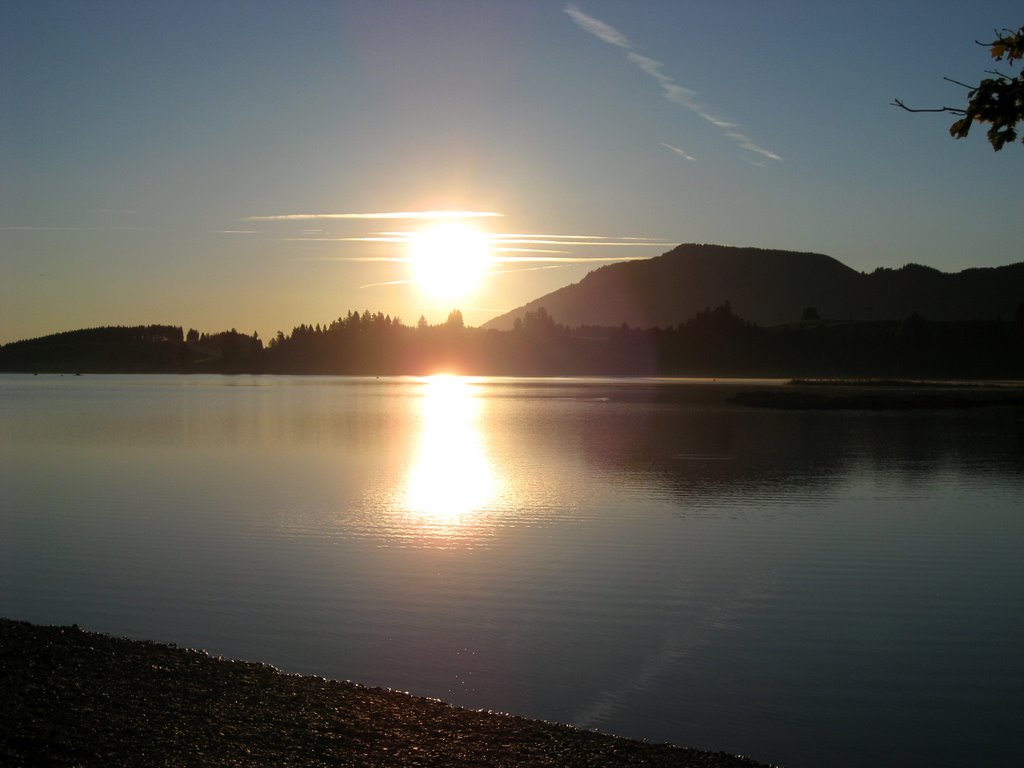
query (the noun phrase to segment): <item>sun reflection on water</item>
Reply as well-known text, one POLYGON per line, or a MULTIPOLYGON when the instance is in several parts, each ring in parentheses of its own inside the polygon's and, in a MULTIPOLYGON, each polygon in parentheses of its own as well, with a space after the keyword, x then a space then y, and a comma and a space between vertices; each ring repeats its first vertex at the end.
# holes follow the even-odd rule
POLYGON ((471 533, 463 528, 479 529, 484 517, 499 495, 499 480, 487 453, 480 421, 482 402, 471 380, 453 376, 433 376, 424 380, 420 403, 421 430, 415 457, 406 481, 403 506, 415 526, 430 535, 452 536, 471 533))

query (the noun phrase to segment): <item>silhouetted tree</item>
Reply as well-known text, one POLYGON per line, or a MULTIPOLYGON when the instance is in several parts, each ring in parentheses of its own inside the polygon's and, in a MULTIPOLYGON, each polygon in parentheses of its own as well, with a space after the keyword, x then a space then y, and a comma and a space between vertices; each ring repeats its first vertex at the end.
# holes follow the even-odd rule
POLYGON ((904 321, 820 324, 811 329, 795 324, 766 329, 740 318, 729 304, 703 310, 684 323, 671 328, 581 327, 568 329, 540 310, 526 314, 516 331, 481 330, 457 324, 408 328, 380 313, 351 313, 328 324, 300 324, 288 336, 279 331, 264 350, 258 338, 231 331, 201 335, 192 347, 179 327, 161 326, 86 329, 0 346, 0 371, 105 371, 158 372, 179 370, 237 372, 364 374, 426 374, 445 368, 466 373, 518 375, 812 375, 1024 378, 1024 301, 1009 322, 994 320, 928 321, 916 312, 904 321))
MULTIPOLYGON (((993 77, 984 79, 972 86, 949 78, 944 79, 968 89, 968 102, 965 108, 945 106, 939 108, 923 109, 909 108, 901 99, 895 99, 893 104, 911 112, 940 112, 955 115, 959 117, 949 128, 950 134, 955 138, 965 138, 975 122, 989 124, 987 136, 994 150, 999 152, 1006 143, 1013 143, 1017 138, 1017 126, 1024 121, 1024 70, 1014 75, 994 70, 987 70, 993 77)), ((990 43, 977 43, 988 48, 992 59, 997 62, 1005 59, 1008 66, 1013 66, 1024 57, 1024 25, 1016 31, 1007 28, 996 32, 996 38, 990 43)))
POLYGON ((802 322, 814 322, 821 320, 818 310, 812 306, 808 306, 803 311, 801 318, 802 322))
POLYGON ((556 329, 556 325, 553 317, 552 317, 543 306, 538 308, 535 312, 527 311, 522 319, 521 328, 524 332, 534 335, 552 335, 556 329))

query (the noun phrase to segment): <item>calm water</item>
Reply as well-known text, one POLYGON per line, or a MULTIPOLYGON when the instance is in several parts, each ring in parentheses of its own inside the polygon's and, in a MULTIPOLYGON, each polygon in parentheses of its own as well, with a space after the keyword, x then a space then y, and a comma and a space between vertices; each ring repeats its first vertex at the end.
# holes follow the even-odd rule
POLYGON ((301 672, 407 690, 471 707, 508 711, 647 739, 743 753, 789 766, 1010 764, 1024 728, 1024 416, 1013 411, 906 413, 783 413, 741 409, 726 402, 736 383, 593 380, 454 380, 239 377, 0 376, 0 615, 178 643, 301 672))

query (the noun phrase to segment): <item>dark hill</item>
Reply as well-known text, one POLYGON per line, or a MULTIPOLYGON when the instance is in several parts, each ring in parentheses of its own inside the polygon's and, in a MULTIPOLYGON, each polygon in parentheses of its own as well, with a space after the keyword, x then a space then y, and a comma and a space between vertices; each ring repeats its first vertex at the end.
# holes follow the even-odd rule
POLYGON ((96 372, 124 372, 233 371, 262 351, 262 344, 256 337, 249 337, 232 330, 210 335, 190 331, 187 340, 180 326, 162 325, 132 326, 111 326, 76 330, 0 345, 0 372, 50 372, 73 373, 96 372))
POLYGON ((592 325, 596 326, 667 327, 682 323, 703 309, 729 302, 739 316, 765 326, 797 321, 806 307, 814 306, 822 318, 848 320, 902 320, 914 312, 933 320, 969 320, 1013 317, 1024 296, 1024 263, 996 268, 972 269, 952 274, 913 264, 897 269, 879 269, 870 274, 859 273, 831 257, 821 254, 685 243, 660 256, 647 260, 612 264, 593 271, 580 281, 544 296, 486 323, 487 328, 508 329, 527 312, 543 308, 560 323, 569 326, 592 325))
POLYGON ((154 371, 175 370, 184 336, 181 327, 168 325, 150 325, 129 327, 104 327, 74 330, 11 343, 0 347, 0 370, 45 372, 154 371))

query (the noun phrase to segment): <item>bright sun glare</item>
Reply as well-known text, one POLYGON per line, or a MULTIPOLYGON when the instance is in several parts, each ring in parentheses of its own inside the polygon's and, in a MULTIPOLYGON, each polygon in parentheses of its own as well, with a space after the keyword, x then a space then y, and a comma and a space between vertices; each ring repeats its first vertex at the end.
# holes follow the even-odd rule
POLYGON ((469 516, 483 512, 494 500, 498 492, 498 481, 487 454, 479 421, 481 401, 467 381, 459 377, 439 375, 425 379, 421 401, 422 429, 417 457, 407 481, 404 506, 417 520, 420 526, 437 533, 451 530, 468 521, 469 516))
POLYGON ((408 253, 413 281, 421 291, 435 299, 456 299, 467 295, 477 288, 491 265, 492 258, 490 240, 486 234, 463 222, 453 221, 434 224, 411 234, 408 244, 408 253))

